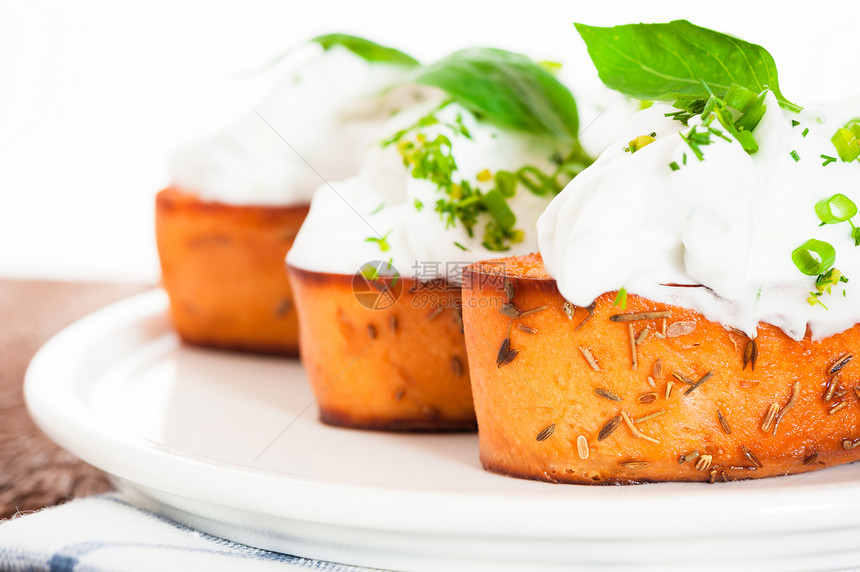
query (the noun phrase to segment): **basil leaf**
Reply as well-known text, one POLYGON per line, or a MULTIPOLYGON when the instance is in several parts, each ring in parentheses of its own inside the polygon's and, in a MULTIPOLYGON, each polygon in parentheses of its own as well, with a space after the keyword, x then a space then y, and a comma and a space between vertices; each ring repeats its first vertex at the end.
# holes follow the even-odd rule
POLYGON ((759 94, 767 87, 773 92, 782 107, 796 112, 802 108, 786 99, 780 92, 775 62, 770 54, 762 47, 725 34, 699 27, 685 20, 677 20, 668 23, 656 24, 632 24, 604 28, 575 24, 599 73, 601 80, 609 87, 638 99, 668 101, 679 99, 707 99, 710 95, 701 82, 703 80, 718 98, 724 96, 732 82, 759 94))
POLYGON ((419 65, 418 61, 402 51, 386 46, 381 45, 363 38, 343 33, 334 33, 315 37, 311 41, 321 45, 326 51, 335 46, 341 46, 351 51, 355 54, 369 62, 389 63, 403 66, 414 67, 419 65))
POLYGON ((548 71, 523 55, 493 48, 469 48, 454 53, 436 62, 416 70, 407 81, 436 87, 445 91, 457 102, 472 112, 496 124, 562 140, 575 140, 578 132, 578 118, 575 100, 570 91, 548 71))

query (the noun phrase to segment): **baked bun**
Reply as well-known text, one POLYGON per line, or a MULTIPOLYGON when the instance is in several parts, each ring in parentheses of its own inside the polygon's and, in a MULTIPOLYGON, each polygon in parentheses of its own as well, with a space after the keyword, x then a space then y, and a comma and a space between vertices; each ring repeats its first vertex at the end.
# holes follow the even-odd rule
POLYGON ((800 473, 860 459, 860 389, 857 385, 860 368, 853 356, 860 348, 860 325, 822 340, 793 340, 771 324, 760 323, 755 340, 691 311, 629 295, 624 309, 613 304, 616 292, 603 293, 589 308, 575 308, 566 302, 544 268, 539 254, 476 263, 465 269, 463 292, 465 333, 479 432, 481 461, 487 470, 514 476, 556 482, 591 484, 623 484, 653 481, 723 481, 800 473))
POLYGON ((162 271, 162 283, 170 299, 170 311, 173 322, 183 341, 197 345, 254 352, 293 355, 298 353, 298 325, 290 285, 284 269, 284 259, 308 211, 308 206, 244 206, 202 201, 194 194, 175 188, 166 188, 156 195, 156 236, 162 271))
POLYGON ((445 281, 421 282, 410 279, 378 277, 371 281, 376 286, 363 290, 364 277, 310 271, 288 266, 299 316, 301 358, 316 397, 322 422, 337 426, 398 431, 473 431, 476 427, 462 328, 459 288, 451 288, 445 281))

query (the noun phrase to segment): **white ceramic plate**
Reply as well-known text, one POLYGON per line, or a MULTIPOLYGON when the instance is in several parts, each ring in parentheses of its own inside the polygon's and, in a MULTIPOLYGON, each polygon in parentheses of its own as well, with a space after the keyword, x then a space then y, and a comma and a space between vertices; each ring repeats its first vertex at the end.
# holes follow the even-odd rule
POLYGON ((844 466, 799 476, 720 484, 665 484, 624 487, 591 487, 542 483, 491 475, 480 468, 476 435, 407 435, 337 429, 321 424, 303 371, 296 360, 244 356, 184 347, 171 331, 166 316, 167 301, 163 291, 153 291, 110 306, 69 327, 49 342, 33 360, 26 378, 26 398, 33 418, 50 437, 82 459, 116 476, 123 488, 152 510, 211 533, 268 549, 339 562, 405 570, 559 568, 665 570, 713 569, 796 570, 846 568, 860 562, 860 465, 844 466))

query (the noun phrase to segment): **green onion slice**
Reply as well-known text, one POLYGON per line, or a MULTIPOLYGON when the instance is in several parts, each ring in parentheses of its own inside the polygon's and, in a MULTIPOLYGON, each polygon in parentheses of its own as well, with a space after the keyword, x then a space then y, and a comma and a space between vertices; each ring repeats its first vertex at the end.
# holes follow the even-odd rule
POLYGON ((794 250, 791 255, 792 260, 798 269, 803 273, 810 276, 817 276, 825 272, 832 267, 835 262, 836 253, 834 247, 826 242, 815 239, 810 239, 794 250))
POLYGON ((825 224, 834 224, 846 221, 856 215, 858 211, 856 204, 849 198, 843 194, 837 193, 830 197, 819 201, 815 206, 815 211, 821 221, 825 224))
POLYGON ((516 175, 507 171, 500 170, 496 172, 494 179, 496 188, 503 196, 509 198, 514 196, 516 191, 517 181, 516 175))
POLYGON ((853 133, 856 138, 860 138, 860 117, 849 120, 844 126, 844 128, 849 130, 853 133))
POLYGON ((519 169, 516 174, 521 183, 534 194, 540 196, 548 194, 550 190, 548 183, 548 177, 540 170, 533 166, 528 165, 519 169))
POLYGON ((852 130, 844 128, 839 128, 831 139, 841 159, 846 162, 852 162, 860 156, 860 145, 852 130))

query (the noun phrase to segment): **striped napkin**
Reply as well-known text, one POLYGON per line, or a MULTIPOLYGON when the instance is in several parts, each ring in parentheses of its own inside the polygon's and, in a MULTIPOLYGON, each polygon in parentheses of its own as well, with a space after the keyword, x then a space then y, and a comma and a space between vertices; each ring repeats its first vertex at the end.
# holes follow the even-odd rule
POLYGON ((117 492, 72 501, 60 506, 17 517, 0 524, 0 570, 23 571, 78 572, 177 570, 217 572, 239 570, 253 572, 267 572, 308 569, 335 572, 372 572, 367 569, 281 554, 254 548, 193 530, 129 503, 117 492))

